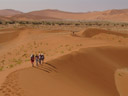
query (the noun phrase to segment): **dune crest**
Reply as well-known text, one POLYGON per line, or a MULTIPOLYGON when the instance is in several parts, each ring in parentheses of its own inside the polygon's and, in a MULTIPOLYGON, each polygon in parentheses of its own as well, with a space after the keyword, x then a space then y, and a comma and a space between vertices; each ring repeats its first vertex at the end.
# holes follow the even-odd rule
MULTIPOLYGON (((72 96, 70 95, 77 96, 86 96, 84 95, 91 96, 119 96, 119 94, 116 88, 115 79, 114 74, 117 69, 125 67, 128 67, 126 63, 127 62, 128 62, 127 56, 128 58, 128 48, 126 47, 95 47, 91 48, 82 49, 79 51, 73 52, 69 54, 56 59, 48 62, 41 66, 36 68, 29 68, 17 71, 11 74, 7 77, 7 79, 3 85, 4 87, 0 90, 10 89, 12 93, 11 93, 7 92, 3 94, 9 94, 10 96, 14 96, 11 94, 13 93, 15 94, 16 93, 21 95, 22 96, 23 94, 26 96, 36 96, 34 95, 43 96, 41 95, 50 96, 72 96), (8 87, 9 84, 6 82, 10 82, 11 79, 18 82, 16 88, 14 89, 20 89, 19 93, 11 87, 12 88, 8 87), (51 90, 50 92, 48 91, 51 90)), ((12 85, 12 86, 16 84, 14 83, 10 84, 12 85)), ((0 94, 2 94, 1 91, 0 94)))
POLYGON ((126 38, 128 37, 128 34, 121 33, 113 31, 105 30, 106 29, 102 29, 98 28, 100 29, 96 28, 91 28, 87 29, 81 32, 81 36, 90 38, 97 35, 102 34, 106 34, 118 36, 126 38))

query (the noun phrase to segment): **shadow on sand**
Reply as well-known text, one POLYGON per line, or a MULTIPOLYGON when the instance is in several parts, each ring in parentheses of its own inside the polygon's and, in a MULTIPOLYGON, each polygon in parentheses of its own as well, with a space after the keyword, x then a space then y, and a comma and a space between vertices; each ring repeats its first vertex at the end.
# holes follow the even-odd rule
POLYGON ((57 68, 51 64, 50 64, 46 62, 44 62, 44 63, 40 65, 40 63, 38 66, 34 66, 34 68, 44 71, 48 73, 54 72, 58 73, 57 68))

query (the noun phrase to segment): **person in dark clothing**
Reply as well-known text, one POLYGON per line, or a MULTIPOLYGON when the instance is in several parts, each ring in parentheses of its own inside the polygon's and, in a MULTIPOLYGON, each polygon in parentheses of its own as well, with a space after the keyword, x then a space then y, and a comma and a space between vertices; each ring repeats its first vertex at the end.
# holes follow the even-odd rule
POLYGON ((39 63, 41 66, 41 54, 39 54, 39 63))
POLYGON ((31 58, 32 67, 34 67, 34 53, 33 55, 32 53, 31 58))
POLYGON ((44 59, 45 59, 43 52, 41 55, 41 59, 42 65, 44 63, 44 59))
POLYGON ((35 56, 36 60, 36 66, 38 66, 39 58, 39 56, 37 55, 35 56))

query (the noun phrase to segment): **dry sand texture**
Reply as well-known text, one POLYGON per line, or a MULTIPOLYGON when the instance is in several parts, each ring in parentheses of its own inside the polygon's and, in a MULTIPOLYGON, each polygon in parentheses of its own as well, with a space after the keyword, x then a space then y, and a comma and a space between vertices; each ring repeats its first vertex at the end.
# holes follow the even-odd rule
POLYGON ((117 88, 120 94, 120 96, 127 96, 128 92, 128 90, 127 92, 128 86, 127 87, 128 83, 127 80, 128 82, 128 72, 127 68, 122 68, 124 69, 120 69, 115 72, 115 77, 117 88))
MULTIPOLYGON (((127 41, 128 43, 127 35, 124 35, 121 33, 114 32, 101 29, 90 29, 79 32, 74 35, 69 31, 58 30, 46 31, 38 29, 26 28, 19 28, 14 30, 12 29, 1 30, 0 49, 0 71, 1 69, 0 76, 1 77, 0 84, 1 85, 0 92, 0 96, 43 96, 41 95, 50 96, 108 96, 119 96, 116 85, 115 80, 114 74, 116 70, 127 66, 128 60, 127 58, 128 54, 128 46, 127 41), (32 53, 36 54, 41 53, 45 53, 45 64, 41 65, 38 67, 32 68, 29 60, 32 53), (2 37, 6 35, 6 38, 2 37)), ((126 95, 121 95, 124 96, 126 95)))

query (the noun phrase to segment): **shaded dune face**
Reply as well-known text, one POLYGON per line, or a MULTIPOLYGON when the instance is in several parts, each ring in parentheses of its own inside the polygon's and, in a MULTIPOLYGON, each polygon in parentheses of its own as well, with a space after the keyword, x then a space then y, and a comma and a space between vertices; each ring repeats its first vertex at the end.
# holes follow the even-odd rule
POLYGON ((76 82, 76 85, 77 84, 85 89, 85 95, 89 94, 90 96, 119 96, 118 92, 117 91, 115 82, 114 77, 114 72, 119 68, 127 67, 128 59, 127 60, 128 54, 128 48, 124 48, 108 47, 102 47, 98 48, 93 48, 83 49, 78 52, 75 52, 71 54, 67 55, 55 60, 48 62, 51 64, 56 65, 59 70, 61 73, 74 81, 78 79, 79 77, 79 82, 76 82), (87 92, 86 92, 87 90, 91 90, 87 92), (93 92, 93 95, 92 94, 93 92))
POLYGON ((82 32, 82 36, 85 37, 91 38, 92 37, 99 34, 106 33, 104 34, 109 34, 117 36, 122 36, 120 37, 128 38, 128 34, 120 33, 112 31, 102 29, 94 28, 90 28, 82 32))
POLYGON ((0 43, 2 43, 15 39, 17 36, 18 38, 19 33, 17 32, 13 32, 15 33, 8 33, 0 34, 0 43))
POLYGON ((11 29, 7 28, 9 29, 1 29, 0 32, 0 43, 6 43, 13 40, 18 38, 19 41, 19 38, 24 37, 26 36, 22 34, 26 33, 24 31, 27 29, 25 28, 11 29))
MULTIPOLYGON (((119 96, 116 85, 115 80, 114 74, 117 69, 128 67, 127 62, 128 64, 128 58, 127 60, 128 54, 128 48, 126 47, 121 47, 117 46, 119 47, 95 47, 87 48, 79 50, 58 58, 54 60, 49 61, 44 64, 43 64, 38 67, 31 68, 26 68, 12 73, 8 76, 0 90, 0 96, 4 96, 9 93, 9 96, 14 96, 14 94, 20 94, 17 96, 43 96, 41 95, 48 96, 119 96), (3 90, 8 90, 6 89, 10 89, 9 91, 5 91, 3 90)), ((25 64, 29 64, 31 63, 27 63, 25 64)))

